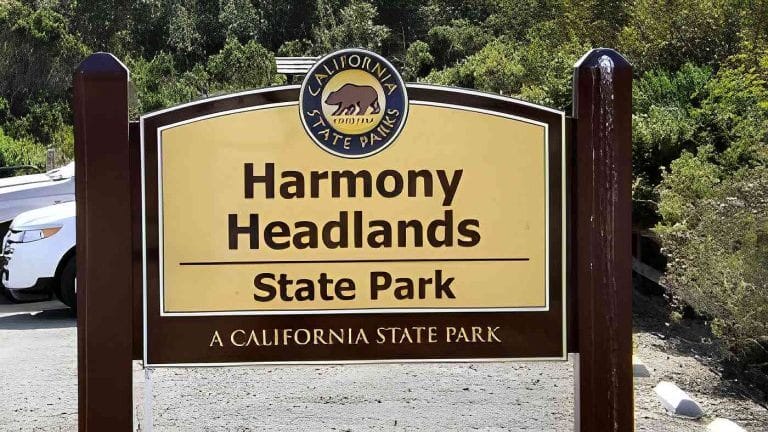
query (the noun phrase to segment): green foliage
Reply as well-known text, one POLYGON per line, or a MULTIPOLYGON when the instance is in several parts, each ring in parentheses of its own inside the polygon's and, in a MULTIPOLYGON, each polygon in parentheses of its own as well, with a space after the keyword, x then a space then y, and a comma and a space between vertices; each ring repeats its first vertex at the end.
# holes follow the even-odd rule
POLYGON ((742 360, 765 361, 768 336, 768 263, 768 169, 764 167, 745 169, 719 184, 714 181, 714 169, 703 161, 695 162, 691 155, 684 155, 685 162, 673 164, 672 173, 662 181, 662 193, 686 194, 682 199, 686 204, 683 214, 677 209, 658 231, 670 260, 666 279, 676 295, 699 312, 711 318, 713 332, 720 337, 729 353, 742 360), (692 182, 692 188, 687 188, 680 182, 692 182))
POLYGON ((768 326, 768 227, 768 89, 768 52, 745 42, 742 52, 727 59, 713 76, 705 69, 686 66, 676 73, 648 73, 635 87, 635 162, 649 171, 664 159, 674 158, 676 153, 684 148, 699 147, 696 156, 686 150, 671 163, 657 189, 659 222, 656 227, 669 260, 666 279, 675 297, 711 319, 713 331, 720 337, 727 351, 742 361, 764 362, 768 357, 768 326), (661 107, 677 117, 667 122, 655 113, 661 107))
POLYGON ((313 24, 319 21, 318 13, 319 9, 328 9, 337 10, 340 6, 338 0, 294 0, 290 1, 280 0, 252 0, 255 9, 262 13, 264 26, 262 27, 257 41, 266 48, 272 51, 276 50, 285 41, 293 40, 310 39, 313 24))
POLYGON ((745 165, 765 164, 768 160, 768 93, 768 48, 754 53, 734 55, 726 63, 727 67, 720 69, 707 88, 709 96, 703 103, 701 115, 706 131, 704 138, 722 150, 721 163, 732 172, 745 165))
POLYGON ((404 65, 402 72, 405 80, 414 81, 425 74, 432 66, 434 62, 434 58, 429 51, 429 45, 423 41, 417 40, 410 45, 407 50, 404 65))
POLYGON ((481 50, 456 66, 433 72, 426 77, 425 81, 447 85, 454 85, 508 95, 547 105, 563 108, 570 104, 570 76, 574 62, 586 51, 586 46, 576 40, 570 40, 558 46, 552 46, 546 29, 537 29, 540 33, 532 32, 532 38, 529 43, 523 44, 498 38, 489 43, 481 50))
POLYGON ((19 117, 13 117, 6 122, 5 127, 10 135, 16 137, 27 137, 41 142, 52 143, 57 135, 63 130, 71 127, 71 114, 69 106, 63 102, 59 102, 29 101, 26 115, 19 117))
POLYGON ((701 128, 699 121, 698 111, 708 94, 706 87, 711 77, 710 69, 685 63, 678 72, 651 71, 634 81, 633 90, 633 153, 634 169, 637 174, 643 176, 655 184, 660 180, 661 168, 667 166, 686 149, 691 150, 697 147, 696 135, 701 128))
POLYGON ((168 43, 169 47, 183 54, 187 54, 194 53, 199 47, 202 37, 197 31, 195 27, 195 21, 191 12, 181 4, 177 3, 172 6, 171 10, 170 19, 169 38, 168 43))
POLYGON ((235 38, 242 42, 252 40, 258 37, 260 31, 265 25, 263 17, 260 11, 258 11, 250 0, 220 0, 219 22, 225 27, 225 33, 228 38, 235 38))
POLYGON ((590 40, 594 46, 608 46, 613 47, 617 46, 617 38, 621 30, 626 24, 631 13, 631 8, 638 3, 621 0, 564 0, 563 8, 564 12, 557 22, 562 31, 575 37, 580 40, 590 40))
POLYGON ((7 136, 0 128, 0 166, 11 166, 30 165, 42 168, 45 167, 46 154, 45 147, 36 143, 28 138, 17 139, 7 136))
POLYGON ((690 62, 702 65, 713 65, 736 52, 738 44, 739 20, 739 11, 735 2, 725 0, 712 2, 707 0, 638 0, 631 3, 628 22, 621 30, 618 40, 618 46, 639 72, 654 69, 675 70, 685 63, 690 62))
POLYGON ((442 66, 450 65, 461 59, 479 51, 493 39, 492 35, 479 26, 475 25, 465 19, 453 20, 449 25, 436 26, 430 29, 427 35, 427 40, 437 65, 442 66))
POLYGON ((691 153, 685 152, 670 165, 671 172, 665 172, 660 187, 660 201, 659 212, 663 220, 663 225, 658 228, 673 226, 680 223, 685 223, 688 217, 693 214, 700 201, 707 198, 711 198, 715 187, 720 181, 721 169, 711 161, 713 157, 713 147, 704 145, 695 156, 691 153))
POLYGON ((316 48, 326 52, 336 49, 350 47, 359 47, 378 51, 382 46, 384 40, 390 36, 390 30, 385 26, 376 24, 378 13, 376 7, 368 1, 362 0, 352 0, 348 5, 340 10, 338 14, 338 22, 318 31, 315 35, 317 39, 316 48))
POLYGON ((418 12, 425 24, 424 28, 427 30, 436 26, 447 25, 452 21, 460 19, 465 19, 473 23, 479 23, 483 22, 490 17, 494 8, 494 0, 477 0, 469 2, 461 0, 427 0, 420 3, 419 12, 418 12))
POLYGON ((705 88, 712 74, 711 69, 706 67, 700 67, 687 62, 678 71, 671 73, 660 70, 652 71, 645 74, 639 79, 634 82, 633 93, 633 112, 646 112, 654 106, 678 107, 687 109, 700 106, 702 101, 706 95, 705 88))
POLYGON ((503 35, 518 40, 525 40, 529 30, 544 22, 550 22, 562 15, 563 2, 559 0, 496 0, 490 3, 490 12, 483 25, 494 35, 503 35))
POLYGON ((28 100, 36 98, 44 98, 50 100, 62 100, 71 81, 71 74, 74 68, 87 52, 86 47, 69 31, 66 19, 57 12, 46 8, 34 10, 15 0, 0 3, 0 96, 6 99, 14 113, 24 111, 28 100))
POLYGON ((132 82, 138 98, 137 105, 131 108, 131 116, 135 118, 138 114, 155 110, 200 98, 208 93, 207 82, 207 73, 199 67, 187 73, 179 73, 176 69, 172 56, 167 53, 160 53, 148 61, 142 58, 129 58, 126 63, 132 74, 132 82))
MULTIPOLYGON (((61 2, 65 6, 60 11, 63 15, 67 16, 71 24, 72 32, 77 35, 84 43, 93 49, 100 50, 114 50, 115 46, 119 44, 118 40, 127 36, 128 25, 130 21, 131 11, 130 3, 122 0, 79 0, 71 2, 61 2)), ((59 2, 48 2, 54 5, 59 2)))
POLYGON ((580 57, 590 49, 589 44, 572 36, 561 35, 555 24, 550 22, 534 28, 528 33, 528 42, 524 44, 520 53, 520 57, 526 72, 524 83, 518 96, 523 99, 565 110, 570 106, 572 93, 571 84, 571 75, 573 71, 573 66, 580 57))
POLYGON ((277 56, 292 56, 296 57, 307 56, 311 56, 314 48, 312 42, 308 40, 293 40, 285 42, 281 45, 277 52, 277 56))
POLYGON ((238 90, 263 87, 277 83, 276 68, 274 55, 255 41, 251 41, 243 45, 235 39, 230 38, 220 52, 210 57, 207 63, 207 69, 211 83, 211 88, 220 91, 238 90))
POLYGON ((520 78, 524 72, 523 67, 515 57, 517 45, 513 43, 494 40, 477 53, 456 66, 433 72, 426 77, 427 82, 444 85, 454 85, 469 88, 476 88, 481 90, 511 94, 520 89, 520 78))
POLYGON ((190 101, 218 93, 263 87, 281 83, 284 78, 277 75, 273 54, 253 40, 243 45, 236 38, 229 38, 220 52, 209 57, 205 65, 199 64, 187 71, 179 71, 172 56, 167 53, 160 53, 149 61, 139 58, 129 58, 127 64, 132 73, 132 82, 135 87, 138 101, 136 106, 131 108, 131 115, 135 117, 144 112, 155 110, 190 101))

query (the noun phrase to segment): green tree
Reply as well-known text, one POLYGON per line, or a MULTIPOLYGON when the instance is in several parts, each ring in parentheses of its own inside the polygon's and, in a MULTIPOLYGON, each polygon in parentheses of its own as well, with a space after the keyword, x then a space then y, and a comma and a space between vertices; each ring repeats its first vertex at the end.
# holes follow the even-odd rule
POLYGON ((224 26, 227 38, 235 37, 242 42, 246 42, 257 38, 261 30, 265 25, 261 13, 253 5, 250 0, 220 0, 219 22, 224 26))
POLYGON ((708 97, 703 101, 700 116, 706 131, 701 138, 712 143, 722 152, 720 162, 732 172, 743 166, 751 166, 768 163, 768 47, 754 51, 747 46, 748 51, 729 58, 707 86, 708 97))
POLYGON ((425 0, 419 8, 419 14, 424 21, 425 27, 428 29, 438 26, 447 25, 452 21, 459 19, 464 19, 476 24, 482 23, 491 15, 494 10, 494 0, 478 0, 469 2, 461 0, 425 0))
POLYGON ((170 54, 161 52, 148 61, 140 57, 127 59, 127 65, 131 72, 131 79, 136 91, 137 98, 136 105, 131 107, 131 117, 134 118, 143 113, 194 100, 207 95, 209 91, 207 72, 199 66, 188 72, 178 72, 175 66, 173 58, 170 54))
POLYGON ((48 8, 34 10, 16 1, 0 3, 0 95, 8 101, 12 115, 23 115, 30 100, 40 98, 48 100, 64 100, 67 90, 71 84, 71 74, 75 67, 86 55, 88 49, 76 37, 69 32, 67 20, 60 14, 48 8))
POLYGON ((308 56, 312 56, 314 51, 314 44, 309 40, 293 40, 285 42, 281 45, 277 52, 277 56, 289 56, 297 57, 308 56))
POLYGON ((129 52, 124 54, 124 58, 140 56, 150 59, 160 52, 169 50, 168 43, 168 34, 170 11, 171 7, 167 0, 138 0, 131 3, 130 18, 127 25, 129 34, 128 38, 131 42, 129 52))
POLYGON ((378 13, 374 5, 364 0, 352 0, 349 5, 341 9, 338 14, 338 23, 317 35, 318 48, 324 51, 350 47, 357 47, 378 50, 382 47, 383 42, 390 34, 390 30, 385 26, 376 24, 378 13))
POLYGON ((22 116, 10 116, 6 119, 4 127, 9 136, 18 139, 26 139, 45 144, 47 147, 56 149, 61 154, 67 155, 71 158, 73 154, 73 140, 71 120, 72 115, 69 105, 62 101, 54 102, 47 102, 39 101, 29 101, 26 113, 22 116))
POLYGON ((197 31, 194 11, 189 9, 180 3, 172 5, 169 24, 168 46, 177 54, 179 58, 186 59, 185 63, 194 62, 203 54, 203 36, 197 31))
MULTIPOLYGON (((312 25, 316 17, 316 0, 295 0, 291 1, 277 0, 253 0, 254 7, 262 14, 264 26, 259 35, 258 42, 266 48, 273 51, 278 49, 284 42, 294 40, 311 39, 312 25)), ((334 10, 337 6, 335 0, 329 0, 334 10)))
POLYGON ((716 187, 721 182, 722 170, 714 161, 714 150, 712 146, 701 146, 696 155, 687 151, 683 152, 681 156, 670 164, 670 172, 663 172, 663 179, 660 188, 661 202, 659 208, 659 212, 663 219, 663 224, 659 227, 668 227, 687 222, 689 215, 694 214, 695 207, 703 200, 712 198, 716 187))
POLYGON ((424 76, 432 66, 434 62, 434 59, 429 50, 428 44, 422 41, 417 40, 408 47, 405 58, 403 70, 403 75, 406 80, 413 81, 420 77, 424 76))
POLYGON ((8 136, 0 128, 0 167, 9 166, 31 165, 40 168, 45 167, 46 154, 45 147, 27 138, 21 139, 15 139, 8 136))
POLYGON ((615 47, 617 43, 617 36, 628 20, 631 13, 630 9, 634 3, 623 0, 564 0, 562 6, 562 13, 556 20, 561 31, 574 37, 581 41, 587 41, 593 46, 602 46, 615 47))
POLYGON ((389 40, 384 44, 384 51, 391 53, 403 53, 412 42, 423 36, 425 30, 423 21, 419 13, 419 8, 422 0, 374 0, 373 4, 376 8, 379 14, 379 22, 385 26, 392 30, 389 40))
POLYGON ((208 60, 206 68, 211 80, 211 88, 217 91, 249 89, 263 87, 279 82, 280 78, 277 77, 274 55, 255 41, 251 41, 243 45, 236 39, 230 38, 220 52, 212 56, 208 60))
POLYGON ((658 190, 660 220, 656 227, 669 260, 666 281, 675 297, 711 319, 713 330, 731 355, 745 362, 765 362, 768 358, 768 274, 765 264, 768 260, 768 161, 766 154, 768 139, 768 89, 765 78, 768 67, 768 57, 764 51, 745 42, 743 52, 724 61, 715 75, 708 79, 681 80, 679 75, 668 82, 652 74, 638 92, 638 111, 653 109, 653 99, 668 106, 684 106, 685 95, 690 93, 692 104, 701 106, 685 112, 696 123, 692 141, 698 146, 697 155, 684 151, 663 174, 658 190))
POLYGON ((768 356, 768 268, 765 264, 768 260, 768 171, 767 167, 747 168, 721 182, 715 181, 717 168, 705 161, 700 160, 701 154, 695 158, 687 154, 675 162, 662 183, 662 193, 678 196, 686 204, 684 208, 662 208, 665 223, 657 228, 670 261, 665 279, 675 295, 700 313, 711 319, 713 332, 718 336, 728 354, 747 363, 764 363, 768 356))
POLYGON ((466 19, 453 20, 449 25, 434 26, 428 33, 427 38, 431 52, 435 59, 437 65, 442 67, 451 65, 457 61, 477 52, 485 46, 493 39, 493 35, 488 32, 480 26, 472 24, 466 19))
POLYGON ((128 30, 129 19, 131 12, 130 2, 122 0, 78 0, 73 2, 61 2, 70 5, 66 10, 72 29, 85 44, 95 50, 112 50, 123 33, 128 30))
POLYGON ((466 87, 517 97, 534 102, 561 108, 567 107, 570 103, 571 94, 570 83, 573 64, 586 50, 587 46, 575 39, 566 40, 561 44, 554 43, 550 36, 555 30, 553 23, 547 23, 529 32, 530 42, 526 44, 499 38, 487 44, 484 48, 454 66, 430 73, 424 80, 433 83, 466 87))
POLYGON ((529 30, 543 23, 551 21, 563 15, 564 9, 562 0, 496 0, 490 3, 490 13, 484 23, 485 27, 495 35, 501 35, 521 41, 525 41, 529 30))
POLYGON ((692 150, 696 148, 699 142, 698 135, 701 127, 698 113, 708 93, 707 86, 712 74, 709 68, 686 64, 678 71, 673 73, 662 71, 652 71, 644 74, 633 82, 633 165, 635 173, 641 175, 655 185, 661 180, 661 167, 669 166, 685 149, 692 150))
POLYGON ((690 62, 701 65, 714 65, 736 52, 738 48, 740 23, 740 12, 736 2, 726 1, 684 0, 637 0, 631 4, 629 21, 621 30, 618 40, 618 48, 627 56, 638 72, 654 69, 675 70, 685 63, 690 62))

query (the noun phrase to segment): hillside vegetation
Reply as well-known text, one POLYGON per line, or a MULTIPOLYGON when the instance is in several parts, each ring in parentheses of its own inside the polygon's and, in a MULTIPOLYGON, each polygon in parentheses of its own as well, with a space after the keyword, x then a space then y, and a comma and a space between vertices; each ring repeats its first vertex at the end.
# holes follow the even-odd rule
POLYGON ((71 83, 73 69, 87 54, 99 50, 112 52, 128 65, 136 92, 130 115, 230 91, 280 84, 287 78, 276 73, 274 56, 323 54, 341 47, 357 46, 375 50, 390 58, 409 80, 476 88, 568 110, 571 102, 570 83, 573 63, 591 47, 610 46, 622 52, 635 67, 633 130, 635 226, 656 231, 669 258, 667 282, 675 299, 694 308, 721 338, 723 352, 746 365, 765 368, 768 357, 768 33, 768 0, 585 0, 374 0, 38 0, 0 1, 0 166, 30 164, 43 167, 46 148, 55 148, 63 160, 73 158, 71 83))

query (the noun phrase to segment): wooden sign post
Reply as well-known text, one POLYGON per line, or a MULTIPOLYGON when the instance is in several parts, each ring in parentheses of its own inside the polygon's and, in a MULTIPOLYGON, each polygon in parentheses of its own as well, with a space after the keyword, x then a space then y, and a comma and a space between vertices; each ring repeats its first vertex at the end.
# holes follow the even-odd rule
POLYGON ((632 160, 631 131, 632 69, 628 62, 612 49, 597 49, 589 52, 576 64, 574 74, 573 106, 574 128, 571 198, 572 283, 572 294, 575 298, 576 333, 578 341, 576 421, 580 431, 634 431, 632 356, 631 207, 632 160))
POLYGON ((524 359, 564 360, 569 352, 578 353, 576 428, 582 431, 632 431, 630 212, 631 200, 631 67, 616 51, 592 50, 575 65, 573 118, 553 109, 486 93, 402 82, 396 69, 378 54, 351 48, 327 55, 310 70, 303 85, 263 89, 202 100, 142 116, 140 126, 129 126, 127 104, 128 70, 112 55, 98 52, 85 60, 75 72, 77 194, 79 430, 132 430, 132 359, 143 359, 145 366, 228 365, 270 363, 346 363, 392 361, 494 361, 524 359))
POLYGON ((96 53, 84 60, 75 71, 74 86, 76 189, 76 226, 78 337, 78 415, 80 431, 131 430, 133 414, 132 381, 132 330, 135 323, 133 319, 131 194, 128 135, 128 70, 112 54, 96 53))

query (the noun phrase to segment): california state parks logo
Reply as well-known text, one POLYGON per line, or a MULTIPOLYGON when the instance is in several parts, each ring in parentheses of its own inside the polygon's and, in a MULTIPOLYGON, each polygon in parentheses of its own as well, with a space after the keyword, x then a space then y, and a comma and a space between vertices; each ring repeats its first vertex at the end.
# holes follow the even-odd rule
POLYGON ((385 59, 379 55, 363 49, 346 49, 329 54, 318 61, 306 75, 301 88, 300 101, 300 116, 305 129, 314 142, 325 151, 344 158, 362 158, 378 153, 392 144, 402 129, 407 116, 408 100, 404 83, 396 69, 385 59))

